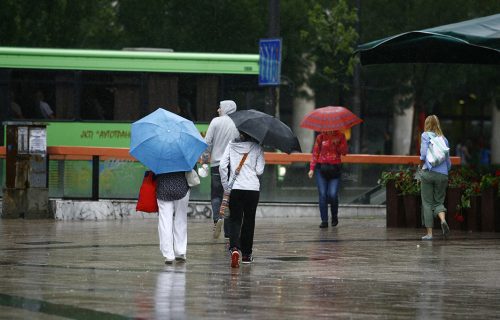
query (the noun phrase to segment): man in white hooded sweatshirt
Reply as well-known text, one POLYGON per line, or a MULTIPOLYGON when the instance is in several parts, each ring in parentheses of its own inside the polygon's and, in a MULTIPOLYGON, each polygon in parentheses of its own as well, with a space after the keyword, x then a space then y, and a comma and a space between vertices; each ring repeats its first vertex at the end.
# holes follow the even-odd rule
MULTIPOLYGON (((208 145, 207 149, 202 158, 203 162, 206 163, 210 157, 211 175, 211 202, 213 214, 214 228, 214 238, 219 238, 220 229, 215 228, 219 219, 219 212, 223 196, 224 190, 222 186, 219 170, 219 166, 220 160, 229 142, 239 136, 239 132, 236 128, 234 123, 228 115, 236 111, 237 107, 235 102, 231 100, 224 100, 220 102, 218 110, 219 117, 214 118, 210 123, 205 137, 205 141, 208 145)), ((224 226, 224 234, 227 239, 229 232, 227 223, 224 226)))
POLYGON ((219 167, 221 179, 225 192, 230 192, 229 208, 231 213, 229 217, 231 262, 231 267, 235 268, 239 267, 240 251, 242 255, 242 263, 246 264, 252 263, 253 259, 252 255, 256 210, 258 205, 260 193, 260 185, 259 176, 264 172, 265 162, 263 149, 255 140, 243 132, 240 132, 240 137, 230 142, 221 158, 219 167), (245 154, 248 154, 234 182, 231 190, 227 179, 234 176, 235 171, 238 167, 241 160, 245 154))

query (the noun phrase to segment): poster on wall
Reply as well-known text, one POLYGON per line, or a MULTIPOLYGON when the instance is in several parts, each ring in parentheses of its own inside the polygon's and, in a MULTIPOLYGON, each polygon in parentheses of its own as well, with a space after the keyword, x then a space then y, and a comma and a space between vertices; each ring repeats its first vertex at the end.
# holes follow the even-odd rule
POLYGON ((46 153, 47 148, 46 141, 46 129, 44 128, 31 128, 29 131, 29 153, 32 154, 36 154, 45 155, 46 153))
POLYGON ((24 154, 28 153, 28 128, 26 127, 19 127, 17 128, 18 142, 17 153, 20 154, 24 154))

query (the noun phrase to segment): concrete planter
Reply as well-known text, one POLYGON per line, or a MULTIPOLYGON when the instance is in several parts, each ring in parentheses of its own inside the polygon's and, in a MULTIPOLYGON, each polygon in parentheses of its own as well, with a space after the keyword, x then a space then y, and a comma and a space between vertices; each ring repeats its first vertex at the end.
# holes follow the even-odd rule
POLYGON ((471 207, 464 210, 465 214, 466 228, 467 231, 474 231, 476 232, 481 231, 481 201, 480 196, 471 196, 470 201, 471 207))
POLYGON ((386 188, 386 227, 391 228, 405 227, 405 220, 403 202, 402 196, 399 196, 394 181, 388 181, 386 188))
POLYGON ((455 217, 455 215, 459 214, 459 209, 456 207, 460 204, 461 192, 460 188, 448 188, 447 191, 445 205, 447 209, 446 219, 450 229, 455 230, 460 230, 464 228, 464 224, 458 221, 455 217))
POLYGON ((411 228, 419 228, 422 226, 421 219, 421 199, 420 195, 404 195, 403 198, 405 217, 406 227, 411 228))

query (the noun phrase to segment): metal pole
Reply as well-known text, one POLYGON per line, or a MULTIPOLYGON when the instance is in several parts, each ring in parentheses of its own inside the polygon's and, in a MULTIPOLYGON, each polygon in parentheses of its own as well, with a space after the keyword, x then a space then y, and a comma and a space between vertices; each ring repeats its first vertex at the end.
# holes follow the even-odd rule
MULTIPOLYGON (((268 34, 269 38, 275 38, 279 37, 280 33, 280 0, 269 0, 269 17, 268 34)), ((268 104, 266 112, 270 114, 274 114, 277 119, 280 115, 279 104, 279 86, 270 86, 267 93, 268 97, 266 100, 268 104)))
POLYGON ((95 201, 99 200, 99 156, 92 156, 92 200, 95 201))

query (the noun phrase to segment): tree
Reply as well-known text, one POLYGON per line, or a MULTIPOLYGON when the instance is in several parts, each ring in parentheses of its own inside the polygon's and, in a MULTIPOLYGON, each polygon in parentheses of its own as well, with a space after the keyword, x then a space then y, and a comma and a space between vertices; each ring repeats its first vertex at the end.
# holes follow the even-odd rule
MULTIPOLYGON (((337 91, 337 100, 339 104, 344 104, 345 93, 349 91, 352 85, 352 77, 356 59, 353 54, 358 36, 355 26, 357 19, 357 15, 355 9, 350 7, 345 0, 339 0, 331 6, 324 7, 319 4, 315 4, 308 12, 308 23, 310 28, 302 31, 301 36, 309 45, 309 49, 306 53, 306 58, 316 65, 316 71, 311 79, 317 86, 330 88, 325 91, 329 92, 337 91)), ((333 100, 331 95, 326 100, 333 100)))
MULTIPOLYGON (((484 98, 492 96, 497 89, 499 77, 498 67, 491 66, 484 68, 480 68, 463 65, 388 64, 386 65, 363 67, 363 73, 365 104, 372 105, 371 98, 376 97, 382 101, 386 101, 385 105, 390 107, 389 111, 397 113, 408 108, 415 108, 414 128, 412 141, 414 146, 413 150, 418 149, 418 124, 417 117, 420 111, 428 113, 435 112, 436 106, 443 105, 450 95, 459 96, 465 88, 471 89, 473 84, 477 84, 490 94, 475 94, 484 98), (405 97, 399 105, 390 103, 396 95, 405 97), (473 71, 480 69, 480 73, 473 71)), ((423 0, 405 1, 377 0, 373 1, 362 1, 362 6, 360 18, 362 28, 360 34, 362 43, 408 31, 427 28, 493 14, 500 10, 500 4, 496 1, 483 0, 479 6, 477 1, 465 0, 452 1, 448 0, 438 1, 423 0)))
POLYGON ((118 22, 123 27, 121 43, 125 46, 170 48, 175 51, 190 52, 210 52, 241 53, 258 52, 258 39, 264 36, 267 26, 266 21, 267 7, 258 1, 254 0, 231 1, 227 0, 201 1, 189 0, 159 0, 155 1, 131 0, 120 0, 118 7, 118 22))
POLYGON ((7 46, 43 47, 74 48, 103 48, 116 41, 119 31, 115 23, 115 7, 116 1, 110 0, 77 1, 63 0, 44 0, 32 1, 4 0, 0 3, 0 45, 7 46))

